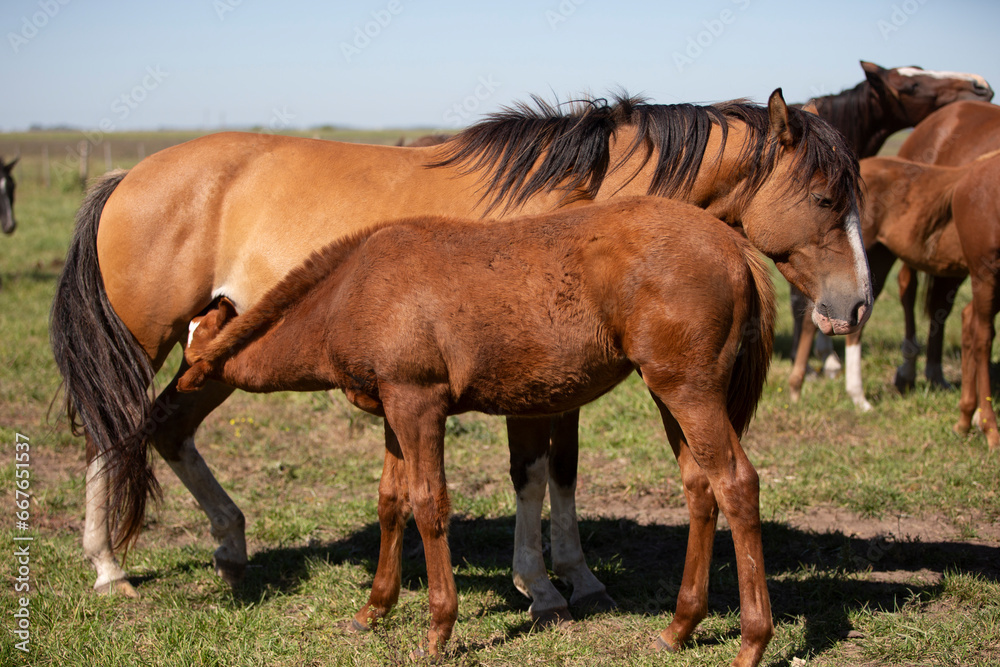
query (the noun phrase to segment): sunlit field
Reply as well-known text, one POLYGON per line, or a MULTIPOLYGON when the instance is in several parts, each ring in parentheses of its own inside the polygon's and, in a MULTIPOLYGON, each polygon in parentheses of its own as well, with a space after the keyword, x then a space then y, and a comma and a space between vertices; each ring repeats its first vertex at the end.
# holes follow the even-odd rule
MULTIPOLYGON (((13 552, 16 536, 30 536, 30 665, 116 666, 127 665, 405 665, 428 624, 426 574, 419 537, 412 523, 407 529, 401 602, 386 623, 370 635, 349 633, 348 622, 367 598, 378 554, 377 488, 382 458, 382 422, 352 408, 340 394, 237 394, 207 419, 198 434, 199 450, 246 516, 250 562, 245 584, 233 591, 211 570, 213 543, 204 514, 162 460, 155 463, 164 491, 126 565, 140 600, 93 594, 94 574, 81 549, 85 464, 82 439, 71 436, 57 398, 59 379, 48 345, 48 312, 81 197, 73 146, 80 136, 0 135, 0 154, 9 159, 19 148, 16 234, 0 238, 0 418, 4 553, 13 552), (30 531, 15 529, 15 434, 30 441, 30 531), (42 145, 50 146, 47 184, 42 145)), ((864 382, 873 412, 858 414, 838 379, 807 382, 801 403, 789 403, 791 319, 785 281, 774 271, 779 301, 776 348, 767 389, 743 446, 760 474, 764 548, 776 630, 763 665, 1000 665, 1000 452, 989 453, 984 437, 954 435, 960 376, 960 309, 971 297, 966 283, 947 326, 944 374, 957 388, 934 391, 919 374, 916 391, 901 397, 892 386, 903 326, 893 273, 864 333, 864 382)), ((583 411, 578 509, 587 560, 620 606, 607 614, 572 608, 576 622, 561 628, 532 627, 524 599, 510 581, 515 512, 502 419, 473 413, 448 421, 447 468, 452 505, 451 544, 459 595, 459 616, 444 665, 728 665, 739 649, 738 592, 732 542, 724 520, 717 535, 710 585, 710 612, 687 649, 676 654, 653 653, 646 648, 672 617, 683 566, 688 521, 679 475, 652 401, 635 377, 583 411)), ((109 137, 111 166, 131 167, 142 155, 190 136, 152 133, 109 137)), ((10 619, 19 606, 14 559, 5 557, 0 665, 23 664, 10 619)), ((390 143, 422 132, 341 135, 331 129, 318 137, 390 143)), ((105 171, 105 154, 91 155, 90 177, 105 171)), ((156 381, 165 386, 177 365, 179 350, 156 381)), ((925 340, 928 320, 920 315, 917 332, 925 340)))

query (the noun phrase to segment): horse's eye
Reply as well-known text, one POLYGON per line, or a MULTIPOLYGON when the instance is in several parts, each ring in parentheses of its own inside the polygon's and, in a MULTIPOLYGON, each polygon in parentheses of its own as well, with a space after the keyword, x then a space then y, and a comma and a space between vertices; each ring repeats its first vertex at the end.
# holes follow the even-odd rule
POLYGON ((822 208, 832 208, 834 204, 833 200, 818 193, 811 193, 811 195, 817 203, 818 206, 822 208))

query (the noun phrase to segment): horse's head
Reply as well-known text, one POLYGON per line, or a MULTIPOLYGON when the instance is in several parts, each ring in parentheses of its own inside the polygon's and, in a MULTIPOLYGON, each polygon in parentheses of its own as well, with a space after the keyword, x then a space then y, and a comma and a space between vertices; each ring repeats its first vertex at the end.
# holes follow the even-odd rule
POLYGON ((207 359, 205 353, 222 330, 237 314, 234 304, 227 298, 221 297, 216 304, 203 315, 193 318, 189 326, 188 342, 184 354, 185 361, 191 366, 178 380, 177 389, 182 392, 196 391, 203 386, 215 369, 214 360, 207 359))
POLYGON ((13 233, 16 227, 16 222, 13 211, 15 188, 15 183, 11 171, 20 158, 16 158, 9 163, 5 163, 0 157, 0 229, 5 234, 9 234, 13 233))
POLYGON ((861 61, 861 66, 872 89, 880 96, 885 110, 898 116, 898 120, 909 126, 914 126, 934 111, 952 102, 963 100, 976 100, 989 102, 995 93, 983 76, 966 73, 926 70, 916 66, 885 69, 874 63, 861 61))
POLYGON ((866 320, 872 306, 872 291, 866 253, 863 247, 858 214, 858 162, 838 131, 815 115, 787 107, 779 89, 769 97, 767 112, 767 140, 758 153, 760 160, 769 164, 762 181, 752 191, 741 211, 740 221, 749 240, 762 252, 772 259, 781 273, 815 303, 813 320, 824 333, 846 334, 858 329, 866 320))

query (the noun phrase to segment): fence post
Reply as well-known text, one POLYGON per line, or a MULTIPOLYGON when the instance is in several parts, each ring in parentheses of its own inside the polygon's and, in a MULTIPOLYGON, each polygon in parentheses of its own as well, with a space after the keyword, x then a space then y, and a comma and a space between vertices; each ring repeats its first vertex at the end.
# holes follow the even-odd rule
POLYGON ((81 188, 85 190, 87 186, 89 165, 89 161, 90 145, 88 140, 80 140, 79 145, 80 162, 79 165, 79 175, 81 188))
POLYGON ((48 190, 51 186, 50 163, 49 151, 48 144, 43 144, 42 149, 42 156, 43 160, 42 165, 42 178, 44 187, 48 190))

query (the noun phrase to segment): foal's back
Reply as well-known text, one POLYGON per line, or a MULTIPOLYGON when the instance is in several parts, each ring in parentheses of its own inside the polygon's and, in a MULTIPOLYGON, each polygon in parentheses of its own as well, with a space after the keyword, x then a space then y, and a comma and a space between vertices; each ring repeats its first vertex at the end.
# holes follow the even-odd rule
POLYGON ((626 377, 636 367, 654 357, 661 363, 687 364, 696 353, 715 363, 735 337, 726 325, 745 316, 749 275, 746 257, 753 252, 745 240, 719 220, 693 206, 659 198, 638 198, 576 208, 488 227, 475 222, 407 221, 380 229, 360 246, 349 276, 337 284, 331 315, 330 343, 335 357, 351 360, 350 375, 384 383, 405 382, 417 367, 422 381, 448 385, 455 411, 470 410, 524 415, 558 413, 598 397, 626 377))

